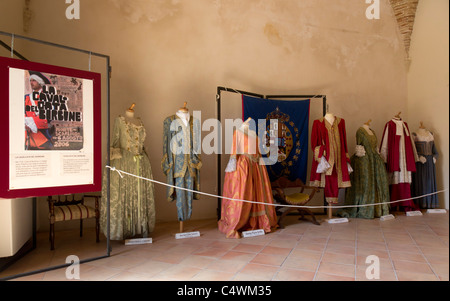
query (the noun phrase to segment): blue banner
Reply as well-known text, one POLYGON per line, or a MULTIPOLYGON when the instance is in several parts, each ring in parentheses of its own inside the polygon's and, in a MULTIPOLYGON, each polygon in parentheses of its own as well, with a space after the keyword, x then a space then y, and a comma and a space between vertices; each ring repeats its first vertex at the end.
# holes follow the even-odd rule
POLYGON ((266 134, 265 141, 259 141, 268 147, 270 142, 271 137, 277 137, 278 143, 278 159, 276 164, 266 166, 271 181, 274 181, 280 177, 286 177, 293 181, 299 177, 305 184, 307 178, 309 115, 310 111, 310 100, 292 101, 284 101, 256 98, 243 95, 243 121, 250 117, 255 120, 257 134, 261 131, 258 127, 258 120, 266 120, 266 134), (278 119, 278 127, 274 129, 270 129, 270 119, 278 119))

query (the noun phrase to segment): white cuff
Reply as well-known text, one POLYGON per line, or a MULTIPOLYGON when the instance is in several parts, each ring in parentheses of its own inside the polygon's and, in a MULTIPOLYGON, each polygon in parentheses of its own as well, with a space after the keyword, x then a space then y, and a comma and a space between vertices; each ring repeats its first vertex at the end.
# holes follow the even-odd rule
POLYGON ((353 172, 353 170, 350 164, 350 163, 347 162, 348 168, 348 170, 349 174, 353 172))
POLYGON ((323 155, 319 163, 316 170, 317 173, 323 173, 327 171, 331 166, 330 165, 327 161, 323 155))
POLYGON ((230 157, 230 159, 225 170, 225 172, 232 172, 236 171, 236 165, 237 161, 235 157, 230 157))
POLYGON ((110 158, 111 160, 116 159, 121 159, 122 157, 121 149, 119 148, 110 148, 110 158))
POLYGON ((28 126, 33 133, 37 133, 38 130, 33 118, 31 117, 25 117, 25 125, 28 126))
POLYGON ((363 157, 367 154, 366 153, 364 146, 360 145, 356 145, 355 150, 355 155, 358 157, 363 157))

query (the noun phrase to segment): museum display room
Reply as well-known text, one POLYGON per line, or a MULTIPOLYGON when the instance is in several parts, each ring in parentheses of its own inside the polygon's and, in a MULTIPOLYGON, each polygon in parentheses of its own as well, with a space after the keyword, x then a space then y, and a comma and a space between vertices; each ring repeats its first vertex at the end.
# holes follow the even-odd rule
MULTIPOLYGON (((0 152, 0 280, 20 281, 284 281, 449 281, 449 2, 445 0, 242 0, 64 0, 1 0, 0 5, 0 90, 5 116, 2 121, 4 147, 0 152)), ((270 288, 254 290, 252 294, 270 295, 270 288)), ((190 295, 188 287, 178 295, 190 295)))

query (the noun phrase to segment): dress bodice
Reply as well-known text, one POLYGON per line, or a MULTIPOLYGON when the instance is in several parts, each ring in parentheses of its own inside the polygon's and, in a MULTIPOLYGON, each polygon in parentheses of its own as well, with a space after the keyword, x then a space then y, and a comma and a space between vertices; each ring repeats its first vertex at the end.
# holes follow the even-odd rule
POLYGON ((139 118, 140 124, 136 125, 132 123, 127 121, 124 117, 120 116, 116 120, 116 124, 114 136, 118 138, 118 145, 113 145, 113 147, 119 148, 130 152, 134 155, 140 155, 143 153, 144 143, 146 136, 146 131, 144 126, 141 120, 139 118))
POLYGON ((433 155, 434 153, 433 146, 434 148, 434 137, 432 133, 427 131, 427 133, 425 134, 413 133, 413 136, 416 148, 418 155, 425 156, 433 155))
POLYGON ((258 158, 260 155, 258 148, 258 137, 254 131, 245 132, 239 129, 235 131, 233 139, 232 151, 231 155, 234 156, 243 154, 249 156, 258 158))
POLYGON ((377 142, 377 137, 373 131, 372 130, 372 134, 369 134, 362 126, 357 132, 357 144, 360 145, 364 146, 366 152, 376 153, 378 140, 377 142))

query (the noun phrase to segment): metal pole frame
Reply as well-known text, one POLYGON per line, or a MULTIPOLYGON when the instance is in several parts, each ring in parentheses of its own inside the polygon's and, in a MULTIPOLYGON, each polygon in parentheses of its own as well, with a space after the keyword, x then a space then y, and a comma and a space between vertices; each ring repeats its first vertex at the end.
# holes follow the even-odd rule
MULTIPOLYGON (((297 99, 301 98, 304 99, 308 98, 313 99, 323 99, 323 117, 327 112, 326 95, 264 95, 225 87, 220 86, 217 87, 216 104, 216 117, 219 123, 221 123, 221 92, 228 92, 257 97, 264 99, 286 98, 293 99, 297 99)), ((222 149, 221 138, 222 134, 219 130, 218 144, 219 144, 218 150, 217 163, 217 186, 218 196, 222 195, 222 176, 221 172, 222 168, 222 164, 221 160, 222 156, 222 149)), ((221 217, 221 200, 222 199, 218 198, 218 206, 217 211, 218 221, 221 217)), ((324 205, 326 205, 326 201, 324 196, 324 205)), ((323 214, 326 214, 326 210, 325 208, 323 214)))
MULTIPOLYGON (((90 56, 95 56, 107 59, 106 60, 106 71, 107 77, 106 81, 107 97, 106 105, 107 109, 107 150, 110 149, 110 77, 111 73, 110 56, 103 54, 59 44, 14 34, 0 31, 1 35, 9 36, 13 39, 20 39, 29 41, 54 47, 61 48, 77 52, 85 53, 90 56)), ((110 171, 108 168, 106 172, 107 186, 107 250, 106 255, 97 257, 80 260, 80 264, 89 262, 109 257, 111 253, 110 238, 110 171)), ((70 266, 73 263, 69 263, 37 270, 23 273, 2 278, 0 280, 8 280, 45 272, 70 266)), ((23 60, 28 60, 1 40, 0 45, 13 52, 14 55, 23 60)), ((107 151, 107 165, 110 166, 110 152, 107 151)), ((33 232, 33 239, 35 239, 34 234, 33 232)))

